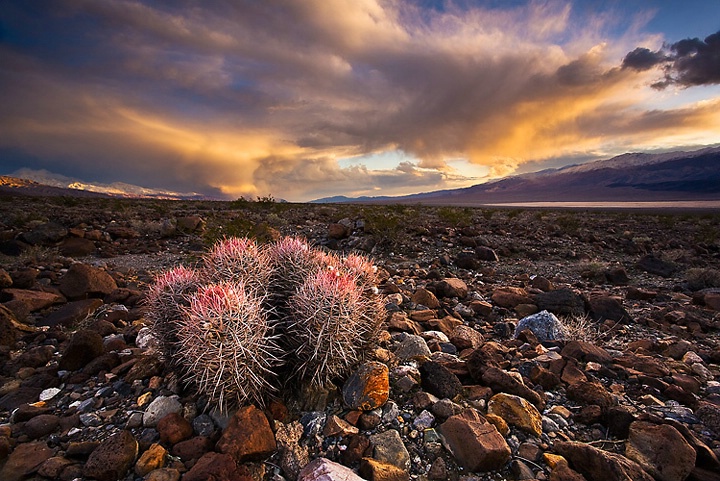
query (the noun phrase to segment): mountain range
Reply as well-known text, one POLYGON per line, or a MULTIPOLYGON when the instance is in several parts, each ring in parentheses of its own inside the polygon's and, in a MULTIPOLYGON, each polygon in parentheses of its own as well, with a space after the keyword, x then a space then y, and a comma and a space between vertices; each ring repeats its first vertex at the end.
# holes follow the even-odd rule
POLYGON ((350 198, 342 196, 319 199, 312 202, 319 203, 359 202, 364 203, 411 203, 445 205, 479 205, 513 203, 552 202, 643 202, 720 200, 720 146, 689 152, 679 151, 659 154, 629 153, 608 159, 513 176, 465 188, 438 191, 395 197, 368 197, 350 198))
MULTIPOLYGON (((548 202, 617 202, 720 201, 720 147, 712 147, 690 152, 680 151, 656 154, 629 153, 608 159, 507 177, 465 188, 428 192, 402 196, 356 197, 336 196, 314 200, 313 203, 393 203, 473 206, 477 205, 548 202)), ((149 198, 187 200, 206 200, 207 196, 191 193, 180 193, 146 188, 123 183, 103 184, 90 184, 44 171, 28 171, 27 178, 0 175, 0 195, 149 198)))

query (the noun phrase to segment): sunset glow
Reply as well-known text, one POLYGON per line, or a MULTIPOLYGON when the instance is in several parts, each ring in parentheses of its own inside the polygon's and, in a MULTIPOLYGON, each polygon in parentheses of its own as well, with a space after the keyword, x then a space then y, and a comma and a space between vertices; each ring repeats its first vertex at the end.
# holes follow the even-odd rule
POLYGON ((163 2, 108 0, 17 1, 9 1, 0 11, 0 97, 0 174, 43 170, 85 182, 118 182, 224 198, 271 195, 296 202, 334 195, 394 195, 466 186, 514 173, 608 157, 625 152, 698 147, 720 144, 720 35, 711 20, 720 18, 720 3, 645 1, 612 2, 570 1, 495 2, 491 1, 335 0, 204 2, 163 2), (674 47, 678 41, 691 38, 692 55, 674 47))

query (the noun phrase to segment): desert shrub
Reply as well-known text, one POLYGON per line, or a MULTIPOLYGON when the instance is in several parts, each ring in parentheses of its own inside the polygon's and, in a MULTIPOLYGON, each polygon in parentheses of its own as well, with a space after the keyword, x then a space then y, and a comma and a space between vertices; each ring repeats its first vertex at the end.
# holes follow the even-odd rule
POLYGON ((352 255, 342 258, 314 248, 302 239, 286 237, 272 243, 260 245, 250 238, 226 238, 217 243, 206 253, 198 269, 179 267, 158 276, 150 288, 146 299, 147 317, 168 361, 182 372, 184 380, 222 409, 250 402, 262 404, 266 398, 286 388, 322 387, 347 374, 364 356, 375 341, 384 313, 384 307, 376 293, 376 270, 371 261, 363 256, 352 255))
POLYGON ((569 213, 558 216, 554 223, 559 227, 566 233, 571 234, 576 234, 580 226, 580 221, 577 216, 573 213, 569 213))
POLYGON ((693 291, 709 288, 720 287, 720 270, 709 268, 692 268, 687 271, 685 275, 689 288, 693 291))
POLYGON ((473 213, 470 208, 450 207, 442 207, 438 209, 437 214, 439 220, 456 227, 465 227, 471 225, 473 220, 473 213))
POLYGON ((594 321, 588 316, 569 316, 562 319, 562 322, 564 330, 564 336, 566 340, 575 340, 597 344, 601 339, 603 337, 600 329, 600 324, 594 321))
POLYGON ((363 211, 363 215, 365 222, 365 231, 374 235, 379 243, 393 245, 397 243, 403 230, 402 214, 388 209, 378 208, 368 209, 363 211))

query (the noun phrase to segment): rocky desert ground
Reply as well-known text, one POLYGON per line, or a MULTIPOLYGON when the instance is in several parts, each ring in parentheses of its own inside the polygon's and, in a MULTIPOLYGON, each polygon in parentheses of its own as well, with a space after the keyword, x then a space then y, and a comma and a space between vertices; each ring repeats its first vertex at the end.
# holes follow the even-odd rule
POLYGON ((720 213, 506 209, 404 206, 306 205, 258 201, 212 202, 0 196, 0 480, 32 479, 309 481, 314 480, 426 481, 525 480, 720 480, 720 213), (388 313, 380 338, 365 363, 331 389, 311 390, 223 414, 168 367, 149 331, 143 300, 155 275, 179 264, 194 265, 214 242, 226 236, 251 236, 264 243, 282 235, 300 236, 317 246, 340 253, 363 252, 380 268, 379 291, 388 313))

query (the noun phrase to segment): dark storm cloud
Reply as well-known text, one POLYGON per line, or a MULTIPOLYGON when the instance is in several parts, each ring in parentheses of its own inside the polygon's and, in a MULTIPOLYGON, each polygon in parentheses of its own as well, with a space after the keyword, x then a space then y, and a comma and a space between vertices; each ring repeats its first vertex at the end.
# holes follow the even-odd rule
POLYGON ((648 70, 660 64, 669 60, 667 56, 659 51, 654 52, 649 49, 643 47, 639 47, 627 54, 622 63, 622 68, 630 68, 639 71, 643 71, 648 70))
POLYGON ((637 48, 631 52, 624 58, 622 66, 639 71, 648 70, 659 65, 666 72, 663 79, 655 83, 654 87, 661 89, 674 85, 685 87, 720 84, 720 30, 702 40, 698 38, 686 39, 663 46, 661 50, 653 51, 646 48, 637 48))

